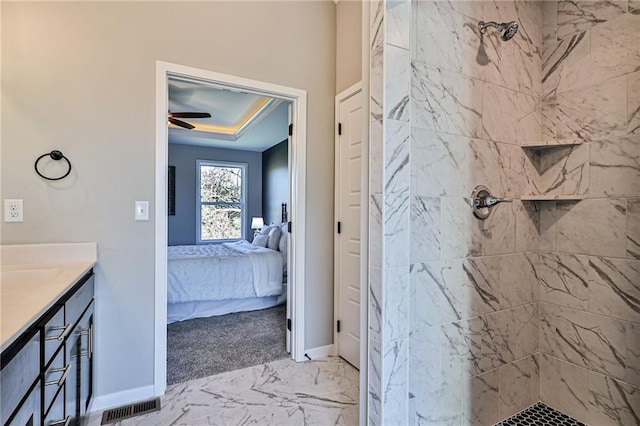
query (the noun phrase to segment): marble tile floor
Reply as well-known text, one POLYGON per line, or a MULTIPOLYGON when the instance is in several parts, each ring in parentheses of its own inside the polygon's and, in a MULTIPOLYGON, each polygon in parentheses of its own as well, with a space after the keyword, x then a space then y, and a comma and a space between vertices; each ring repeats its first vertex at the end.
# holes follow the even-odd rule
MULTIPOLYGON (((299 364, 290 359, 276 361, 235 371, 193 380, 168 387, 166 393, 161 399, 162 410, 112 424, 119 426, 132 425, 136 426, 227 425, 358 425, 359 371, 338 357, 328 357, 299 364)), ((87 426, 100 426, 102 413, 94 412, 88 419, 87 426)))

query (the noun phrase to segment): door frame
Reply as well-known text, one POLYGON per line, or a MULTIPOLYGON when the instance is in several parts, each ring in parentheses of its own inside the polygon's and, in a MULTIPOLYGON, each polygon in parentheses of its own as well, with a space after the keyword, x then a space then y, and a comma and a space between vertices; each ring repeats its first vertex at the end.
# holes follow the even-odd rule
MULTIPOLYGON (((339 167, 340 161, 340 152, 338 126, 340 122, 340 103, 355 95, 362 92, 362 82, 360 81, 335 96, 335 123, 334 146, 334 227, 337 226, 339 214, 339 195, 340 175, 341 171, 339 167)), ((340 299, 339 278, 340 262, 338 237, 334 238, 334 318, 333 329, 334 355, 338 357, 339 351, 339 338, 337 330, 336 321, 339 320, 339 303, 340 299)), ((360 282, 360 292, 364 290, 362 276, 360 282)), ((334 235, 337 235, 337 229, 333 228, 334 235)), ((361 303, 360 308, 362 312, 363 307, 361 303)), ((361 164, 365 159, 361 158, 361 164)), ((362 202, 361 204, 361 216, 362 214, 362 202)), ((362 243, 361 245, 361 257, 362 255, 362 243)), ((366 143, 363 138, 362 144, 366 143)))
POLYGON ((290 198, 290 220, 293 224, 293 231, 290 235, 289 264, 294 273, 289 275, 288 286, 291 286, 292 299, 286 303, 292 303, 291 318, 292 324, 291 337, 292 341, 291 352, 292 357, 297 363, 304 360, 305 337, 304 310, 305 295, 304 280, 306 268, 306 257, 304 239, 306 227, 305 219, 306 209, 306 154, 307 132, 307 92, 303 90, 162 61, 156 61, 155 162, 155 286, 154 303, 155 307, 154 324, 154 395, 159 396, 165 394, 166 386, 167 333, 166 327, 167 309, 167 257, 168 235, 167 198, 168 178, 168 129, 166 116, 168 109, 168 77, 182 77, 262 95, 283 99, 292 102, 292 117, 293 129, 289 148, 290 198))

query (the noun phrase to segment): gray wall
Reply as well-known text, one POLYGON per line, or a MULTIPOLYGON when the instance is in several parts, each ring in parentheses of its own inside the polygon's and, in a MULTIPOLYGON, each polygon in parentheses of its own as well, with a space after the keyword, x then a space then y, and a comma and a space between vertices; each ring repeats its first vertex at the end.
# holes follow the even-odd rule
POLYGON ((245 151, 174 144, 169 144, 169 165, 176 166, 176 207, 175 216, 168 216, 168 245, 196 244, 196 160, 209 160, 247 163, 247 191, 247 220, 245 224, 245 235, 247 240, 252 241, 253 233, 250 227, 252 216, 262 216, 262 156, 260 152, 245 151))
POLYGON ((134 222, 134 200, 155 201, 155 84, 156 60, 160 60, 307 90, 308 96, 307 156, 314 161, 307 161, 307 239, 305 288, 306 343, 307 349, 332 343, 333 279, 333 237, 325 231, 332 228, 332 217, 325 212, 333 206, 335 58, 335 5, 331 1, 313 2, 190 2, 187 7, 184 2, 2 2, 1 187, 3 198, 24 198, 25 222, 0 225, 2 244, 97 241, 99 249, 96 276, 96 366, 95 395, 100 396, 152 385, 154 366, 154 243, 155 239, 153 211, 149 222, 134 222), (75 165, 72 174, 60 183, 46 182, 36 176, 32 168, 35 157, 52 149, 61 149, 75 165))
POLYGON ((281 204, 284 202, 289 203, 288 196, 289 185, 288 166, 288 142, 286 140, 262 152, 262 211, 265 223, 279 223, 281 220, 281 204))
POLYGON ((358 82, 362 80, 362 2, 359 0, 340 0, 336 6, 336 95, 358 82))

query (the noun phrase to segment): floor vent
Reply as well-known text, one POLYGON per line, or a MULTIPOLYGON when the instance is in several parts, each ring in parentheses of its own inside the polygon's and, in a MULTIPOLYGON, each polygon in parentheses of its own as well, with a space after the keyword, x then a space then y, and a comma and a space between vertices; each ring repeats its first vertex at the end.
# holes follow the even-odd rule
POLYGON ((121 421, 126 419, 161 410, 160 398, 155 398, 155 399, 127 405, 104 411, 102 418, 101 425, 109 424, 121 421))

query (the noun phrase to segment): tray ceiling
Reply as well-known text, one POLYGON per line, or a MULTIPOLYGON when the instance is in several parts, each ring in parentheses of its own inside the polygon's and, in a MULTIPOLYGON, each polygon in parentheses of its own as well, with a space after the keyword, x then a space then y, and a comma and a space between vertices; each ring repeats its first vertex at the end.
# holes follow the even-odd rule
POLYGON ((288 102, 277 99, 239 91, 235 91, 202 82, 179 78, 169 78, 169 111, 174 112, 209 112, 212 118, 182 119, 196 128, 190 130, 169 124, 169 143, 185 144, 247 150, 263 151, 287 138, 288 128, 288 102))

